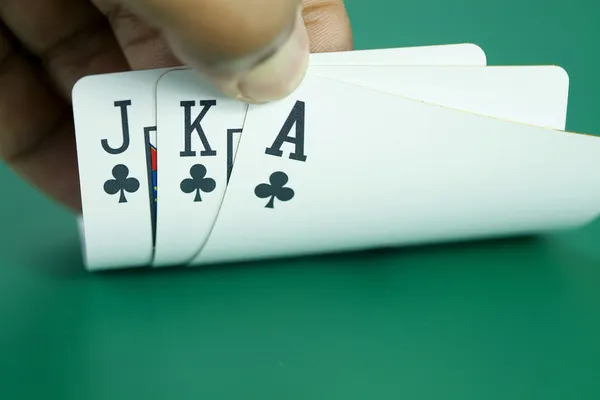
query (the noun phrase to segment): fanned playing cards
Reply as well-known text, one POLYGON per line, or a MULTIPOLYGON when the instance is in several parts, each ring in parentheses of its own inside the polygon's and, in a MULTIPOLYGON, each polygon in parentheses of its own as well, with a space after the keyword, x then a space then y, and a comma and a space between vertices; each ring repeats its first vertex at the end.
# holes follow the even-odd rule
POLYGON ((195 266, 378 248, 542 233, 584 225, 600 215, 600 137, 565 132, 570 78, 563 69, 556 66, 487 66, 484 52, 474 44, 448 45, 345 52, 312 55, 309 70, 300 88, 284 99, 265 105, 250 105, 221 95, 195 71, 184 68, 129 72, 85 77, 74 88, 73 99, 83 210, 80 224, 85 266, 91 270, 142 267, 195 266))

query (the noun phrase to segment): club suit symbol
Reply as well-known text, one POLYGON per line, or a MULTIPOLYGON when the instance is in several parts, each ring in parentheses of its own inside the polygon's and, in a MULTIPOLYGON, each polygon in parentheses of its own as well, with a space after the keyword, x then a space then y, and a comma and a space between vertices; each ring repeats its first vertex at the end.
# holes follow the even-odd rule
POLYGON ((285 186, 289 181, 288 175, 280 171, 272 173, 269 179, 270 184, 262 183, 255 187, 255 194, 258 198, 265 199, 270 199, 265 207, 266 208, 274 209, 274 204, 276 199, 283 202, 287 202, 293 198, 295 194, 294 190, 285 186))
POLYGON ((207 170, 205 166, 201 164, 196 164, 190 168, 190 178, 186 178, 181 182, 180 187, 183 193, 190 194, 195 193, 194 202, 202 202, 201 192, 210 193, 216 188, 216 183, 214 179, 206 177, 207 173, 207 170))
POLYGON ((136 193, 140 187, 140 182, 135 178, 129 176, 129 171, 128 167, 122 164, 117 164, 112 170, 112 175, 114 179, 107 180, 104 185, 104 190, 107 194, 112 195, 120 194, 119 199, 119 203, 127 203, 127 201, 125 193, 136 193))

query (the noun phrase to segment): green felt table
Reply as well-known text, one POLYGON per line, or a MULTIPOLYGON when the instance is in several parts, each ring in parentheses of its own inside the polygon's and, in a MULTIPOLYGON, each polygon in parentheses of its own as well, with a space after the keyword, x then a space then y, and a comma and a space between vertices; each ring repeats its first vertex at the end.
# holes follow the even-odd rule
MULTIPOLYGON (((82 270, 79 243, 73 218, 1 167, 0 234, 0 398, 8 399, 261 399, 600 399, 600 221, 576 231, 538 237, 433 246, 253 263, 193 270, 138 271, 92 274, 82 270)), ((483 0, 443 1, 347 0, 358 49, 468 42, 475 42, 487 51, 489 65, 560 64, 572 77, 568 129, 600 134, 599 3, 592 1, 505 0, 495 5, 483 0)))

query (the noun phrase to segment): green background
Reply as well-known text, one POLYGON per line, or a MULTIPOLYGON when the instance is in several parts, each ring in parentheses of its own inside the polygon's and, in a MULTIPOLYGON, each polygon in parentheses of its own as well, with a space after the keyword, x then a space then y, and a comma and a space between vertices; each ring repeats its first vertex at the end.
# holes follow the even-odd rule
MULTIPOLYGON (((543 237, 394 250, 259 263, 197 270, 125 272, 93 274, 82 271, 77 231, 72 217, 39 195, 1 166, 2 197, 0 211, 0 398, 7 399, 261 399, 598 399, 600 395, 600 222, 578 231, 543 237)), ((489 65, 530 64, 561 64, 571 76, 569 129, 589 133, 600 134, 599 22, 600 4, 591 1, 505 0, 492 6, 490 1, 402 0, 346 0, 354 26, 356 49, 466 42, 478 43, 487 53, 489 65)))

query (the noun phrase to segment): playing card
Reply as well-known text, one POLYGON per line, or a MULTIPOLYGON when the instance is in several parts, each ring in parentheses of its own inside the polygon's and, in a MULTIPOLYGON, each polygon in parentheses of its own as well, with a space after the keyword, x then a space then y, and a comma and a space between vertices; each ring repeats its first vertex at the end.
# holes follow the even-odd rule
MULTIPOLYGON (((553 66, 527 67, 422 67, 360 66, 323 67, 311 66, 308 74, 323 75, 348 82, 356 83, 395 94, 400 94, 420 100, 483 115, 536 125, 564 129, 566 120, 569 79, 563 68, 553 66)), ((228 153, 228 180, 231 172, 240 135, 236 135, 235 140, 229 142, 228 153)))
POLYGON ((241 130, 247 106, 242 102, 224 97, 218 93, 193 70, 174 70, 163 75, 158 82, 156 91, 157 101, 157 150, 158 180, 156 237, 153 266, 176 265, 187 262, 193 257, 208 235, 221 203, 227 182, 229 149, 233 147, 228 143, 234 133, 241 130))
POLYGON ((311 54, 310 65, 406 65, 419 66, 434 65, 457 66, 486 66, 486 56, 484 52, 478 45, 468 43, 431 46, 420 46, 396 48, 365 50, 311 54))
POLYGON ((165 71, 155 70, 91 76, 81 79, 73 88, 73 106, 83 211, 83 241, 86 245, 85 262, 89 269, 106 269, 126 266, 133 267, 146 265, 151 261, 153 248, 151 203, 152 199, 150 182, 152 174, 147 141, 153 124, 153 91, 156 80, 165 71))
POLYGON ((317 76, 307 76, 300 88, 287 99, 271 104, 250 107, 227 191, 210 238, 192 265, 382 247, 530 233, 573 226, 587 222, 600 213, 600 138, 506 121, 456 110, 317 76))
MULTIPOLYGON (((193 198, 203 206, 182 202, 181 193, 177 193, 172 180, 175 172, 162 170, 163 163, 168 163, 167 169, 175 168, 172 164, 174 159, 191 161, 191 157, 181 157, 173 147, 168 154, 162 154, 164 142, 169 146, 173 144, 170 136, 161 141, 161 152, 157 149, 159 130, 165 129, 169 132, 181 132, 183 118, 181 106, 177 101, 178 96, 183 95, 193 98, 205 91, 215 91, 205 82, 201 82, 197 73, 189 69, 179 68, 164 71, 155 92, 156 112, 155 121, 161 115, 161 121, 155 123, 150 137, 149 156, 152 160, 152 181, 154 201, 151 211, 153 216, 153 229, 155 236, 155 248, 153 265, 157 267, 175 265, 189 261, 203 244, 210 229, 211 224, 207 222, 209 217, 215 218, 219 206, 202 199, 202 195, 197 191, 198 197, 193 198), (182 218, 202 218, 203 224, 189 224, 189 229, 182 229, 182 218), (160 199, 160 213, 158 209, 158 189, 167 191, 160 199), (177 235, 185 235, 186 239, 179 239, 177 235), (187 207, 189 212, 181 211, 187 207)), ((452 64, 475 65, 485 65, 485 54, 478 46, 471 44, 457 44, 455 45, 429 46, 406 48, 313 54, 310 61, 311 65, 347 64, 380 65, 393 65, 431 63, 435 65, 452 64)), ((226 143, 216 131, 225 132, 222 128, 210 127, 216 137, 211 141, 218 141, 217 145, 225 144, 225 150, 220 147, 211 162, 217 164, 222 162, 222 156, 226 156, 225 182, 221 181, 220 175, 206 178, 215 181, 216 189, 211 198, 216 201, 222 197, 234 163, 237 147, 241 136, 244 114, 237 116, 229 116, 227 121, 235 123, 226 126, 226 143), (242 118, 235 124, 236 118, 242 118)), ((206 130, 199 124, 200 139, 204 139, 206 130)), ((207 115, 211 110, 212 106, 205 108, 207 115)), ((188 176, 191 180, 191 166, 189 166, 188 176)), ((243 106, 237 102, 235 108, 243 106)), ((212 110, 211 117, 216 113, 212 110)), ((223 107, 223 112, 229 112, 223 107)))
MULTIPOLYGON (((566 124, 569 86, 569 80, 565 70, 557 66, 509 67, 447 67, 363 66, 348 65, 344 66, 310 66, 309 74, 320 75, 423 101, 469 112, 517 122, 558 129, 564 129, 566 124)), ((229 132, 228 149, 228 181, 231 174, 242 129, 229 132)))

